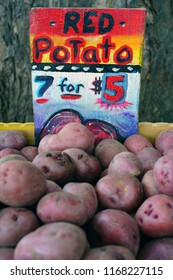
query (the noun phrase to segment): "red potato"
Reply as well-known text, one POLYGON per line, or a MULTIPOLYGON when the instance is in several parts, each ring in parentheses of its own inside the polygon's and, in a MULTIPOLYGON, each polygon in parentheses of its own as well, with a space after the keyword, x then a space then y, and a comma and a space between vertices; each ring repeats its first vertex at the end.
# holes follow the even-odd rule
POLYGON ((119 153, 127 150, 123 144, 118 141, 114 139, 104 139, 96 146, 95 151, 95 155, 96 157, 99 161, 103 169, 109 168, 108 167, 109 165, 114 156, 119 153))
POLYGON ((84 208, 85 208, 87 219, 87 221, 91 219, 93 217, 97 210, 98 205, 98 201, 95 189, 92 185, 86 182, 80 183, 72 182, 67 184, 66 184, 63 189, 65 191, 69 193, 71 193, 78 196, 81 200, 84 208))
POLYGON ((14 252, 14 248, 13 248, 4 247, 0 248, 0 260, 13 260, 14 252))
POLYGON ((0 212, 0 247, 15 247, 19 240, 27 234, 32 231, 39 227, 40 224, 38 219, 34 213, 28 209, 24 208, 14 207, 5 207, 7 208, 3 208, 0 212))
POLYGON ((139 248, 140 240, 140 235, 138 226, 135 220, 127 213, 123 211, 114 209, 107 209, 99 212, 93 217, 91 225, 91 232, 92 238, 97 244, 97 248, 98 246, 111 245, 111 244, 118 245, 126 247, 128 249, 136 256, 137 253, 139 248))
POLYGON ((173 157, 171 157, 166 155, 161 157, 160 157, 155 164, 153 169, 154 179, 156 181, 157 187, 160 193, 161 192, 165 194, 172 195, 173 195, 173 157))
POLYGON ((144 197, 147 198, 149 197, 157 194, 160 193, 157 187, 157 184, 155 180, 154 181, 154 177, 153 170, 150 170, 146 172, 142 178, 141 182, 143 189, 144 193, 144 197))
POLYGON ((109 165, 108 170, 108 174, 115 173, 115 172, 120 173, 128 173, 138 177, 142 176, 143 172, 142 164, 141 163, 137 157, 136 155, 131 152, 127 151, 126 151, 119 153, 113 157, 113 158, 109 165))
POLYGON ((56 134, 49 136, 46 140, 42 140, 44 137, 42 138, 40 142, 38 148, 39 153, 42 152, 46 152, 52 150, 60 150, 62 151, 68 148, 79 148, 85 151, 90 154, 92 154, 94 150, 95 146, 94 145, 94 136, 90 130, 87 127, 80 123, 76 123, 72 122, 67 124, 56 134))
POLYGON ((141 150, 137 153, 136 154, 137 157, 140 161, 142 165, 144 173, 145 173, 149 170, 153 169, 154 166, 156 162, 162 155, 160 152, 153 147, 145 147, 145 148, 141 150))
POLYGON ((140 248, 137 258, 139 260, 173 260, 173 238, 169 237, 164 237, 166 238, 158 238, 146 243, 142 248, 140 248))
POLYGON ((78 260, 82 258, 86 251, 89 247, 85 232, 79 227, 73 224, 64 222, 58 222, 56 223, 52 223, 40 226, 40 227, 31 233, 28 234, 20 240, 15 249, 14 254, 14 259, 17 260, 78 260))
POLYGON ((173 197, 163 194, 157 194, 146 199, 141 205, 138 209, 135 215, 135 219, 142 233, 148 236, 156 238, 162 237, 169 236, 173 235, 173 218, 172 220, 173 212, 173 197))
POLYGON ((155 147, 161 154, 165 154, 164 153, 169 147, 170 146, 173 144, 173 130, 163 130, 165 131, 161 131, 157 136, 155 140, 155 147))
POLYGON ((0 201, 5 204, 9 206, 14 206, 23 207, 31 205, 37 202, 46 192, 46 179, 43 173, 34 165, 30 162, 26 160, 27 161, 17 160, 8 160, 0 165, 0 201))
POLYGON ((0 130, 0 150, 4 149, 5 148, 11 148, 19 150, 25 146, 27 145, 27 138, 24 132, 17 130, 0 130))
POLYGON ((139 134, 134 134, 132 135, 131 135, 125 140, 124 145, 127 149, 129 151, 135 154, 138 153, 138 152, 146 147, 153 147, 152 143, 144 136, 143 136, 139 134))
POLYGON ((116 174, 108 174, 108 175, 101 178, 97 183, 95 188, 99 203, 100 204, 102 208, 117 209, 122 210, 129 213, 135 211, 143 201, 143 191, 142 186, 140 182, 134 175, 130 174, 114 173, 116 174))
POLYGON ((5 156, 9 155, 13 155, 17 154, 18 155, 22 155, 20 151, 16 149, 10 148, 5 148, 1 150, 0 151, 0 159, 4 157, 5 156))
POLYGON ((135 257, 130 250, 122 246, 114 245, 107 245, 105 246, 104 246, 96 248, 92 248, 86 252, 86 253, 83 258, 83 260, 135 260, 135 257))
POLYGON ((171 145, 166 148, 165 149, 163 153, 163 155, 172 156, 173 156, 173 145, 171 145))
POLYGON ((9 161, 14 160, 18 160, 27 161, 27 160, 24 156, 17 154, 10 154, 5 156, 4 155, 1 159, 0 157, 0 164, 3 164, 5 162, 11 160, 9 161))
POLYGON ((56 183, 50 180, 46 180, 47 185, 47 189, 46 194, 49 193, 58 191, 62 191, 62 188, 56 183))
POLYGON ((72 158, 74 162, 76 167, 75 174, 75 181, 81 182, 85 182, 92 183, 96 182, 100 175, 102 171, 100 164, 97 158, 92 155, 87 153, 81 149, 77 148, 71 148, 63 150, 65 151, 63 152, 66 153, 72 158))
POLYGON ((98 201, 97 203, 97 198, 94 187, 87 183, 70 183, 64 186, 63 191, 50 193, 46 195, 41 198, 37 205, 37 209, 36 209, 38 217, 45 223, 55 222, 60 221, 64 221, 73 223, 78 225, 82 225, 84 224, 93 217, 97 209, 98 201))
POLYGON ((38 147, 34 146, 30 146, 28 145, 24 147, 20 150, 20 152, 27 160, 28 160, 32 162, 35 157, 38 153, 38 147))
POLYGON ((41 153, 41 152, 36 156, 32 162, 32 163, 43 172, 47 180, 51 180, 55 182, 60 185, 63 185, 68 182, 74 180, 75 172, 76 168, 75 164, 73 160, 68 154, 61 151, 47 151, 49 152, 41 153))

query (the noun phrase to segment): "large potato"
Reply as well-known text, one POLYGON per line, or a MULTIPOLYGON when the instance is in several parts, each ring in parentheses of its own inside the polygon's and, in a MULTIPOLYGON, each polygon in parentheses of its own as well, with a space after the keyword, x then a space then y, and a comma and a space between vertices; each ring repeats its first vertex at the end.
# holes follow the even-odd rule
POLYGON ((41 152, 37 155, 35 157, 32 162, 33 164, 43 172, 47 180, 51 180, 57 183, 58 184, 63 185, 68 182, 74 180, 75 172, 76 168, 75 164, 73 160, 67 153, 60 151, 49 151, 45 153, 41 152))
POLYGON ((5 148, 11 148, 19 150, 23 148, 23 147, 27 145, 27 138, 23 131, 16 130, 0 130, 0 150, 4 149, 5 148))
POLYGON ((98 198, 99 204, 100 204, 102 208, 109 208, 122 210, 129 213, 135 211, 140 204, 142 203, 143 199, 143 191, 142 186, 140 182, 134 175, 130 174, 114 173, 116 174, 107 174, 109 175, 103 177, 97 182, 96 187, 95 187, 98 198))
POLYGON ((119 153, 125 151, 127 151, 126 147, 121 143, 115 139, 104 139, 96 146, 95 151, 95 155, 96 157, 99 161, 103 169, 109 168, 108 167, 109 165, 114 156, 119 153))
POLYGON ((73 182, 65 185, 62 191, 49 193, 41 198, 37 205, 37 209, 36 209, 38 217, 45 223, 55 222, 60 221, 64 221, 73 223, 78 225, 82 225, 84 224, 93 217, 97 209, 98 201, 97 203, 97 198, 94 187, 88 183, 77 183, 73 182))
POLYGON ((73 123, 73 122, 65 125, 57 134, 49 135, 49 137, 46 137, 46 140, 44 140, 44 136, 41 140, 39 144, 38 149, 39 153, 42 152, 46 152, 52 150, 64 150, 68 148, 79 148, 87 152, 88 153, 93 153, 95 147, 94 144, 94 136, 88 128, 82 124, 80 123, 73 123))
POLYGON ((58 222, 56 223, 52 223, 43 225, 34 231, 30 233, 21 239, 17 245, 14 252, 14 259, 17 260, 77 260, 81 259, 88 248, 88 243, 85 232, 79 227, 70 223, 62 222, 58 222))
POLYGON ((28 206, 33 204, 39 200, 43 196, 46 191, 46 179, 42 171, 41 171, 34 165, 30 162, 26 160, 8 160, 0 165, 0 201, 5 204, 11 206, 28 206))
POLYGON ((142 165, 140 161, 134 153, 128 151, 124 151, 124 152, 119 153, 113 157, 108 167, 108 174, 117 172, 120 173, 128 173, 138 177, 141 177, 143 173, 143 169, 142 165))
POLYGON ((91 249, 87 251, 83 258, 85 260, 134 260, 135 258, 134 254, 128 249, 122 246, 114 245, 106 245, 104 246, 95 248, 91 248, 91 249))
POLYGON ((139 248, 140 240, 140 235, 138 226, 135 220, 127 213, 123 211, 114 209, 107 209, 99 212, 94 216, 92 220, 90 234, 92 235, 93 241, 97 243, 97 246, 111 245, 111 244, 123 246, 127 248, 135 255, 137 254, 139 248))
POLYGON ((8 208, 3 208, 0 212, 0 247, 15 247, 19 240, 25 235, 39 227, 40 224, 38 219, 34 213, 28 209, 24 208, 14 207, 6 207, 8 208))
POLYGON ((141 205, 138 209, 135 215, 135 218, 138 225, 142 233, 148 236, 156 238, 162 237, 169 236, 173 235, 173 221, 172 217, 173 211, 173 197, 163 194, 157 194, 146 199, 141 205))
POLYGON ((71 148, 63 150, 65 151, 63 152, 66 153, 72 158, 74 162, 76 167, 75 174, 75 181, 82 182, 95 183, 99 177, 102 171, 100 164, 97 158, 92 155, 87 153, 81 149, 77 148, 71 148))

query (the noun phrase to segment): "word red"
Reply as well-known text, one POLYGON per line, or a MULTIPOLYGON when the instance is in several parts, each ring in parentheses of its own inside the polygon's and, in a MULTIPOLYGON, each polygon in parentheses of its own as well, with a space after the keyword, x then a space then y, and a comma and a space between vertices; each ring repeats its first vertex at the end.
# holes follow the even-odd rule
POLYGON ((64 45, 55 46, 53 40, 48 36, 38 36, 33 39, 32 49, 33 53, 33 61, 37 63, 41 63, 45 54, 49 53, 49 58, 51 62, 56 64, 69 63, 77 64, 79 63, 92 64, 109 63, 111 56, 114 63, 120 65, 126 65, 132 62, 133 58, 133 51, 131 47, 127 45, 124 45, 116 49, 116 44, 111 41, 111 36, 104 36, 101 43, 100 43, 95 46, 89 46, 85 47, 86 43, 84 38, 77 37, 71 38, 66 40, 64 45))

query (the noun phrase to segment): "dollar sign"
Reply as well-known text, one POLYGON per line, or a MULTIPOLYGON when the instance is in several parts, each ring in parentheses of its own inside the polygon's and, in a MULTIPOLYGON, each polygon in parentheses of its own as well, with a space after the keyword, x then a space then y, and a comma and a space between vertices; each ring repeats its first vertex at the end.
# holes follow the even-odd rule
POLYGON ((101 85, 102 81, 100 77, 99 76, 98 80, 96 76, 95 79, 92 84, 93 84, 94 88, 91 89, 93 90, 95 94, 100 94, 102 90, 102 86, 101 85))

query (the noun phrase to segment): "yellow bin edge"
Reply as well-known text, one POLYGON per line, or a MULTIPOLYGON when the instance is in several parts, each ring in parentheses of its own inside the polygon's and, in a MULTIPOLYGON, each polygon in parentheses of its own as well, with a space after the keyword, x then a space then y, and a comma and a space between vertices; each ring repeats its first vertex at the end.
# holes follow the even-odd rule
MULTIPOLYGON (((164 130, 169 130, 167 129, 173 130, 173 123, 161 122, 154 123, 150 122, 139 122, 138 127, 138 134, 145 136, 153 145, 154 143, 156 138, 159 133, 164 130)), ((33 145, 35 144, 34 131, 34 123, 32 122, 21 123, 17 122, 10 122, 8 123, 0 122, 0 130, 19 130, 24 132, 26 136, 28 141, 28 145, 33 145)))

